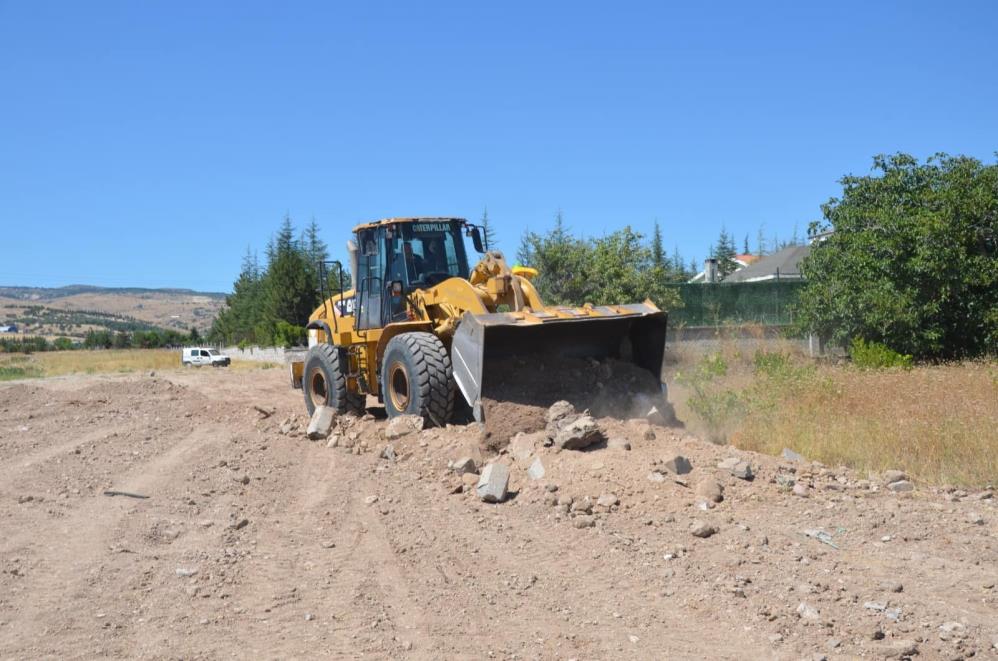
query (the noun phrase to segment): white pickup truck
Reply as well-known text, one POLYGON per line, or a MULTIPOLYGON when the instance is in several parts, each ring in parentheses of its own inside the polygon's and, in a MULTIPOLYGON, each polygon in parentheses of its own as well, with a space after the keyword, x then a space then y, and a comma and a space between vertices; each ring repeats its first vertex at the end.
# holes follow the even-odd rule
POLYGON ((225 367, 230 365, 231 359, 216 349, 197 347, 184 348, 182 354, 181 364, 185 366, 202 366, 225 367))

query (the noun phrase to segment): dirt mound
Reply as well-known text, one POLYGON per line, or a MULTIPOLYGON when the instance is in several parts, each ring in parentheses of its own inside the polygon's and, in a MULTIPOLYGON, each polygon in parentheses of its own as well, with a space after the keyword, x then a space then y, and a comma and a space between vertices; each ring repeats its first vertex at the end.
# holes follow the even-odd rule
POLYGON ((483 397, 484 430, 482 447, 494 451, 502 449, 517 432, 531 433, 545 428, 545 411, 557 401, 567 400, 579 411, 589 409, 594 416, 623 419, 644 416, 652 406, 662 406, 661 384, 650 372, 632 363, 613 359, 602 360, 556 357, 537 360, 515 360, 503 365, 489 373, 485 379, 485 391, 489 397, 483 397))

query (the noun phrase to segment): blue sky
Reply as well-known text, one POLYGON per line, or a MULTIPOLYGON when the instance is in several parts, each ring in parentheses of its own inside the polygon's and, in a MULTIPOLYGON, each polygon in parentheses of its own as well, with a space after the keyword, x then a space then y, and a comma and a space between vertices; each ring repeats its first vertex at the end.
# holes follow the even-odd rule
POLYGON ((842 174, 867 172, 875 153, 905 151, 924 157, 941 150, 993 161, 998 139, 998 2, 681 3, 573 2, 432 3, 334 2, 0 2, 0 284, 52 286, 73 283, 228 290, 247 246, 261 250, 286 213, 301 225, 314 215, 337 255, 355 222, 393 215, 459 215, 477 219, 487 204, 504 249, 512 254, 524 229, 545 230, 559 208, 575 231, 595 236, 627 224, 647 233, 657 217, 669 248, 701 260, 722 226, 754 245, 758 227, 784 238, 820 216, 819 205, 837 192, 842 174))

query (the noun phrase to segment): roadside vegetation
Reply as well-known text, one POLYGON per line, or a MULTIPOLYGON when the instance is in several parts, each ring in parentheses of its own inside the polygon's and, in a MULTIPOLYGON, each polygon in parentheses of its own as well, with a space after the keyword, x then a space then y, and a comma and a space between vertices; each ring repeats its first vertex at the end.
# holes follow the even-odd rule
POLYGON ((125 373, 150 370, 211 369, 245 370, 268 369, 276 367, 274 363, 240 360, 234 359, 228 368, 180 368, 180 350, 155 349, 151 350, 129 349, 125 350, 85 350, 28 354, 0 354, 0 381, 82 374, 125 373))
POLYGON ((998 363, 986 360, 899 366, 875 369, 845 362, 839 364, 817 363, 793 351, 751 351, 734 343, 700 357, 688 356, 673 369, 671 394, 680 418, 713 441, 769 454, 779 454, 784 447, 831 466, 845 465, 865 472, 899 468, 922 483, 979 486, 998 483, 998 363))
POLYGON ((168 348, 201 344, 202 338, 195 327, 187 334, 172 330, 160 329, 110 332, 106 330, 90 330, 82 341, 76 341, 69 337, 62 336, 51 339, 35 335, 25 335, 0 337, 0 353, 30 353, 54 351, 66 351, 82 349, 119 349, 138 348, 143 349, 168 348))
POLYGON ((849 361, 838 364, 817 363, 791 351, 748 351, 731 345, 705 355, 684 357, 674 375, 679 415, 716 442, 729 442, 741 448, 775 454, 787 447, 810 459, 874 472, 894 467, 925 483, 981 486, 998 481, 998 166, 962 156, 935 155, 923 163, 904 153, 874 158, 874 175, 843 177, 843 194, 823 205, 824 222, 812 224, 813 248, 801 267, 807 281, 798 303, 799 331, 815 333, 848 352, 849 361))

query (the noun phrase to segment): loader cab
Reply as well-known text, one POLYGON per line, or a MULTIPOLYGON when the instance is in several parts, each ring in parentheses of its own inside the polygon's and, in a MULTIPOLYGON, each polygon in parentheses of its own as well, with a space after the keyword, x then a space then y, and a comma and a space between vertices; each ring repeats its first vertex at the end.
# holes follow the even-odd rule
POLYGON ((358 308, 357 329, 378 329, 389 323, 406 319, 405 296, 414 290, 431 287, 452 277, 469 278, 468 259, 463 238, 466 220, 453 218, 417 218, 390 220, 356 228, 358 308))

